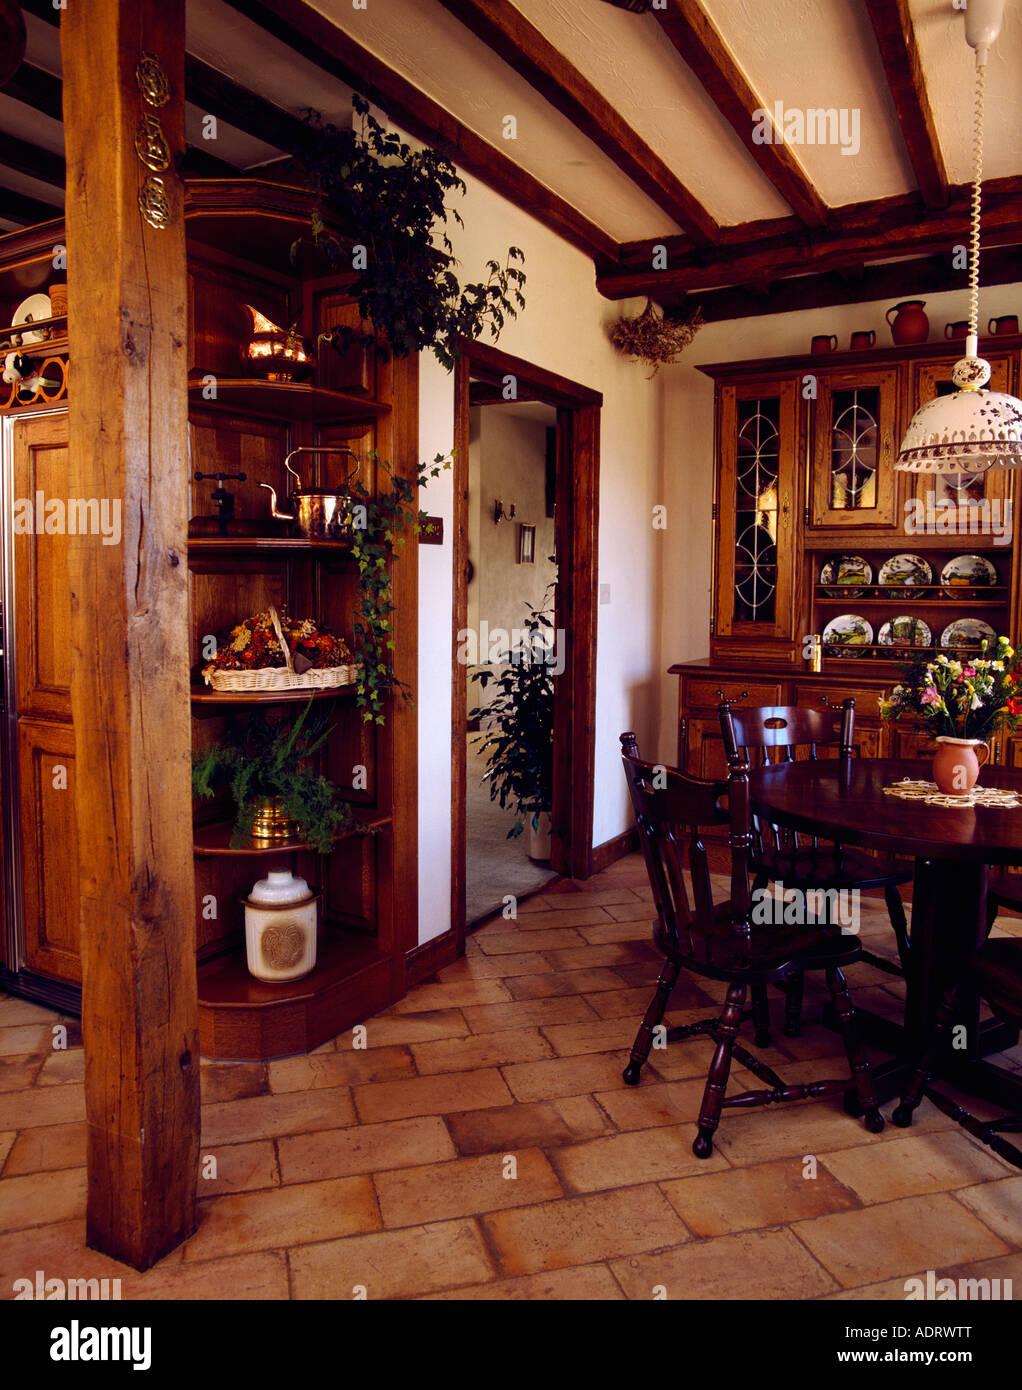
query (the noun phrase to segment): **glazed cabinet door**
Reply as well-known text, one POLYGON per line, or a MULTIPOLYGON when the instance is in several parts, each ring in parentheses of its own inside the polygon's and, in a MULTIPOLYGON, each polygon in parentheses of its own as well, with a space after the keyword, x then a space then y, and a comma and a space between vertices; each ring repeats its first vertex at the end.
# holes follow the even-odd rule
POLYGON ((718 398, 720 455, 718 480, 716 578, 714 633, 717 647, 752 655, 759 651, 778 655, 782 643, 791 648, 795 634, 795 473, 797 406, 796 387, 791 380, 774 380, 722 387, 718 398))
POLYGON ((817 395, 812 417, 809 511, 810 532, 824 535, 840 530, 869 528, 869 532, 887 531, 895 535, 902 524, 898 504, 901 486, 892 466, 896 450, 900 445, 899 368, 881 369, 847 369, 817 376, 817 395))

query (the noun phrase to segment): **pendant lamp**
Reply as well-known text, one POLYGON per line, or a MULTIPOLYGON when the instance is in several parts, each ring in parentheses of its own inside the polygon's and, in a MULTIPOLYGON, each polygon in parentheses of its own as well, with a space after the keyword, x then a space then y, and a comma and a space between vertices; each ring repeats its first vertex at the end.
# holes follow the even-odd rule
POLYGON ((988 51, 1000 32, 1004 0, 969 0, 965 15, 966 40, 976 53, 974 160, 969 261, 970 279, 970 308, 966 355, 953 367, 952 378, 958 390, 930 401, 919 408, 909 424, 894 466, 897 470, 930 474, 977 474, 992 468, 1022 467, 1022 402, 1012 396, 985 389, 991 374, 990 364, 978 356, 978 316, 984 83, 988 51))

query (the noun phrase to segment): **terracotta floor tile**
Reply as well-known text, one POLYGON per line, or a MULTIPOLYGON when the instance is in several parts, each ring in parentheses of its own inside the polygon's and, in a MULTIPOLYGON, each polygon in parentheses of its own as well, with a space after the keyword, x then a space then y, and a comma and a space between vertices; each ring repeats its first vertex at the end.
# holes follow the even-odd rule
POLYGON ((167 1268, 163 1262, 142 1276, 130 1270, 123 1284, 123 1297, 127 1299, 216 1300, 275 1301, 289 1299, 287 1260, 283 1250, 270 1250, 195 1263, 185 1263, 167 1268))
POLYGON ((503 1275, 514 1276, 627 1256, 689 1240, 687 1230, 656 1186, 646 1185, 516 1209, 483 1217, 481 1223, 498 1258, 503 1275))
POLYGON ((598 875, 595 880, 586 881, 574 892, 559 892, 556 886, 550 888, 544 896, 552 909, 568 907, 572 910, 602 907, 632 903, 636 901, 636 895, 628 885, 593 887, 593 884, 602 885, 602 878, 598 875))
POLYGON ((374 1178, 384 1227, 412 1226, 429 1220, 442 1220, 534 1204, 562 1196, 561 1186, 547 1158, 536 1148, 472 1157, 465 1157, 449 1162, 378 1173, 374 1178), (508 1177, 509 1159, 513 1159, 517 1176, 508 1177))
POLYGON ((556 1270, 509 1279, 499 1279, 492 1282, 425 1296, 427 1301, 448 1300, 538 1301, 542 1302, 563 1301, 607 1301, 624 1299, 620 1287, 606 1266, 602 1264, 593 1264, 580 1267, 556 1270))
MULTIPOLYGON (((1004 1283, 1005 1279, 1012 1281, 1011 1299, 1015 1302, 1018 1298, 1018 1291, 1022 1286, 1022 1252, 1016 1251, 1002 1257, 960 1265, 946 1265, 936 1273, 941 1277, 950 1277, 956 1280, 983 1278, 1002 1281, 999 1290, 993 1285, 989 1291, 992 1297, 995 1291, 1000 1293, 1000 1299, 1007 1299, 1009 1292, 1004 1283)), ((959 1289, 960 1296, 975 1297, 975 1293, 970 1294, 967 1289, 959 1289)))
POLYGON ((367 1175, 348 1178, 290 1185, 254 1193, 230 1193, 200 1203, 200 1227, 184 1249, 186 1263, 238 1253, 300 1245, 380 1228, 380 1217, 371 1179, 367 1175))
MULTIPOLYGON (((38 1269, 48 1278, 121 1278, 123 1298, 138 1296, 135 1281, 145 1278, 127 1266, 85 1246, 86 1225, 84 1214, 79 1218, 24 1229, 0 1235, 0 1287, 7 1298, 16 1278, 34 1278, 38 1269)), ((156 1269, 162 1272, 179 1268, 183 1259, 183 1246, 179 1246, 162 1260, 156 1269)))
POLYGON ((507 1029, 488 1034, 474 1034, 466 1038, 412 1045, 412 1051, 418 1072, 423 1075, 473 1069, 552 1057, 555 1050, 538 1029, 507 1029))
MULTIPOLYGON (((612 967, 616 970, 623 966, 635 965, 636 961, 631 949, 636 943, 613 943, 605 945, 595 946, 583 944, 578 947, 545 950, 546 957, 554 970, 565 971, 587 968, 612 967)), ((655 980, 655 973, 651 978, 655 980)))
POLYGON ((740 1231, 784 1224, 857 1206, 854 1196, 820 1166, 815 1178, 807 1178, 801 1160, 789 1159, 758 1166, 661 1182, 660 1188, 696 1237, 715 1237, 740 1231))
POLYGON ((1008 1254, 1008 1246, 946 1192, 902 1199, 867 1208, 824 1216, 796 1223, 792 1229, 842 1287, 852 1287, 942 1266, 951 1254, 962 1263, 1008 1254))
POLYGON ((629 1298, 640 1301, 652 1298, 655 1287, 665 1289, 667 1300, 780 1300, 813 1298, 833 1290, 836 1283, 787 1230, 750 1232, 724 1236, 626 1260, 612 1261, 611 1268, 629 1298))
POLYGON ((44 1058, 37 1054, 12 1054, 0 1057, 0 1092, 27 1089, 33 1085, 44 1063, 44 1058))
POLYGON ((575 1141, 575 1131, 552 1102, 517 1104, 484 1110, 455 1113, 444 1117, 458 1151, 463 1156, 511 1152, 534 1146, 542 1147, 575 1141))
POLYGON ((726 1160, 715 1151, 708 1160, 699 1160, 691 1151, 696 1132, 692 1123, 671 1127, 659 1127, 610 1135, 552 1151, 551 1160, 567 1192, 582 1193, 625 1187, 647 1182, 660 1182, 680 1176, 728 1168, 726 1160))
POLYGON ((421 1077, 399 1081, 375 1083, 354 1088, 354 1099, 361 1120, 366 1123, 424 1115, 435 1115, 450 1112, 499 1106, 509 1103, 513 1099, 497 1068, 421 1077))
MULTIPOLYGON (((662 961, 637 961, 632 957, 627 959, 622 957, 617 963, 613 963, 614 972, 618 975, 623 986, 630 988, 642 988, 646 993, 647 999, 651 996, 659 974, 662 961)), ((683 972, 676 987, 679 991, 685 986, 698 988, 707 996, 712 996, 714 982, 705 980, 687 972, 683 972)), ((616 950, 625 951, 625 946, 620 943, 616 946, 608 947, 593 947, 594 951, 616 950)))
POLYGON ((634 1040, 639 1019, 634 1017, 602 1019, 597 1021, 544 1026, 543 1033, 550 1041, 558 1056, 575 1056, 590 1053, 615 1051, 622 1053, 620 1064, 622 1068, 627 1062, 629 1052, 634 1040))
POLYGON ((455 1009, 445 1009, 397 1015, 377 1015, 366 1022, 366 1034, 369 1045, 374 1047, 430 1041, 435 1039, 465 1036, 469 1031, 468 1023, 461 1012, 455 1009))
POLYGON ((51 1025, 59 1021, 59 1016, 55 1011, 31 1001, 4 995, 0 1000, 0 1028, 32 1024, 42 1024, 51 1025))
POLYGON ((0 1231, 7 1232, 33 1226, 44 1225, 84 1215, 85 1209, 86 1177, 84 1167, 42 1173, 0 1178, 0 1231))
POLYGON ((53 1051, 44 1061, 35 1084, 44 1085, 75 1083, 83 1084, 85 1077, 85 1054, 82 1048, 53 1051))
POLYGON ((611 970, 604 968, 559 972, 552 971, 548 965, 546 973, 510 978, 505 982, 514 1000, 520 1000, 582 994, 587 991, 620 991, 620 980, 611 970))
MULTIPOLYGON (((572 968, 571 964, 562 967, 561 961, 572 951, 557 948, 585 947, 584 939, 574 927, 562 926, 552 930, 520 930, 504 931, 485 937, 480 943, 484 952, 494 957, 530 951, 552 952, 548 958, 556 968, 572 968)), ((537 921, 545 922, 547 915, 537 921)))
POLYGON ((47 1170, 82 1167, 86 1160, 86 1127, 84 1121, 62 1125, 44 1126, 27 1129, 18 1134, 3 1173, 8 1176, 47 1170))
POLYGON ((0 1133, 0 1174, 3 1174, 5 1162, 17 1137, 16 1132, 12 1131, 0 1133))
POLYGON ((552 1102, 558 1113, 569 1127, 576 1140, 592 1138, 602 1134, 614 1132, 614 1126, 603 1109, 599 1106, 591 1095, 585 1094, 572 1097, 559 1097, 552 1102))
MULTIPOLYGON (((635 1027, 643 1016, 653 994, 653 984, 645 984, 637 987, 624 989, 620 987, 595 994, 585 992, 583 997, 602 1018, 631 1018, 635 1027)), ((678 1009, 699 1009, 701 1016, 710 1016, 716 1012, 714 1001, 696 985, 680 980, 671 996, 669 1014, 678 1009)))
MULTIPOLYGON (((583 906, 573 898, 570 907, 555 907, 540 916, 528 917, 524 918, 518 923, 519 929, 527 933, 531 939, 533 929, 547 932, 560 928, 581 928, 596 924, 609 924, 610 920, 603 907, 591 905, 583 906)), ((489 948, 484 941, 484 950, 489 948)))
POLYGON ((611 922, 579 928, 580 933, 586 941, 594 945, 632 941, 646 941, 649 935, 649 924, 629 921, 627 922, 611 922))
POLYGON ((202 1101, 206 1105, 247 1098, 269 1092, 266 1064, 237 1062, 208 1062, 204 1060, 200 1070, 202 1101))
POLYGON ((261 1096, 204 1107, 202 1142, 206 1148, 218 1145, 340 1127, 355 1122, 356 1117, 349 1088, 341 1087, 289 1094, 261 1096))
POLYGON ((503 1074, 516 1099, 523 1101, 539 1101, 591 1091, 611 1090, 624 1085, 621 1078, 622 1058, 617 1054, 596 1054, 529 1063, 516 1064, 503 1069, 503 1074))
POLYGON ((26 1025, 0 1027, 0 1055, 46 1054, 51 1050, 53 1039, 52 1027, 47 1024, 24 1024, 26 1025))
POLYGON ((984 1180, 1002 1177, 1010 1171, 1006 1164, 957 1129, 936 1132, 903 1134, 901 1139, 892 1139, 884 1145, 884 1162, 878 1164, 874 1150, 865 1146, 830 1152, 820 1158, 820 1163, 865 1204, 874 1204, 919 1194, 971 1186, 984 1180))
POLYGON ((0 1131, 71 1122, 85 1119, 84 1087, 79 1085, 68 1085, 13 1092, 0 1093, 0 1131))
POLYGON ((492 1277, 493 1269, 478 1229, 473 1221, 459 1220, 308 1245, 290 1252, 293 1296, 298 1299, 350 1300, 355 1287, 365 1288, 367 1299, 403 1299, 444 1289, 475 1285, 492 1277))
POLYGON ((352 1048, 350 1038, 344 1036, 343 1047, 331 1052, 282 1059, 268 1063, 268 1079, 271 1092, 277 1094, 404 1078, 415 1074, 411 1053, 405 1044, 380 1047, 352 1048))
POLYGON ((552 887, 546 892, 533 894, 526 898, 521 899, 518 904, 518 912, 519 916, 532 914, 536 912, 549 910, 551 905, 551 895, 553 891, 552 887))
POLYGON ((636 897, 633 901, 625 902, 615 905, 609 905, 606 910, 613 919, 620 922, 629 922, 636 921, 646 923, 648 930, 655 915, 651 903, 647 900, 641 900, 636 897))
POLYGON ((465 1010, 465 1016, 473 1032, 484 1033, 522 1027, 531 1027, 596 1019, 597 1015, 583 999, 573 996, 545 999, 525 1000, 504 1004, 482 1006, 465 1010))
MULTIPOLYGON (((725 1113, 714 1140, 733 1164, 740 1166, 782 1158, 836 1151, 860 1145, 874 1149, 902 1136, 904 1132, 888 1123, 880 1135, 869 1134, 861 1121, 843 1113, 840 1099, 831 1098, 821 1101, 786 1104, 751 1110, 725 1113)), ((928 1130, 947 1128, 950 1121, 919 1111, 912 1127, 926 1125, 928 1130)), ((883 1111, 888 1116, 892 1107, 888 1104, 883 1111)))
POLYGON ((607 1092, 597 1091, 596 1099, 619 1130, 645 1129, 649 1127, 693 1122, 697 1119, 705 1087, 705 1077, 701 1075, 690 1079, 665 1083, 646 1079, 637 1087, 627 1087, 607 1092))
POLYGON ((279 1138, 277 1142, 282 1183, 292 1183, 365 1174, 455 1158, 456 1150, 443 1120, 435 1115, 279 1138))
POLYGON ((1013 1246, 1022 1247, 1022 1173, 960 1190, 955 1193, 956 1198, 973 1212, 1004 1241, 1013 1246))
POLYGON ((481 953, 460 958, 439 972, 439 980, 445 983, 463 980, 488 979, 502 979, 515 998, 513 983, 517 983, 515 977, 523 975, 540 976, 550 972, 551 968, 543 955, 539 952, 525 951, 507 956, 491 957, 481 953))
MULTIPOLYGON (((511 996, 499 979, 468 979, 449 983, 424 984, 416 987, 411 993, 391 1006, 392 1015, 397 1015, 452 1008, 461 1010, 466 1006, 494 1004, 509 1000, 511 996)), ((516 933, 515 940, 521 940, 520 935, 516 933)))
POLYGON ((213 1148, 204 1145, 200 1150, 198 1195, 201 1200, 219 1193, 252 1191, 279 1186, 280 1178, 273 1142, 268 1139, 213 1148), (209 1158, 215 1159, 216 1176, 206 1176, 212 1169, 209 1158))

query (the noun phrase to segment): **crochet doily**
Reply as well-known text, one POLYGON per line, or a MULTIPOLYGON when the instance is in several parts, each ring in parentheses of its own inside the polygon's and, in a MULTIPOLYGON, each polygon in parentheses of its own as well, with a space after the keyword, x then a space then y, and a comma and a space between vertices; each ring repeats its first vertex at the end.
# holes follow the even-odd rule
POLYGON ((1005 808, 1016 808, 1022 803, 1014 792, 976 785, 970 792, 958 794, 941 793, 934 782, 906 779, 883 787, 884 794, 941 807, 961 807, 966 808, 978 805, 1005 808))

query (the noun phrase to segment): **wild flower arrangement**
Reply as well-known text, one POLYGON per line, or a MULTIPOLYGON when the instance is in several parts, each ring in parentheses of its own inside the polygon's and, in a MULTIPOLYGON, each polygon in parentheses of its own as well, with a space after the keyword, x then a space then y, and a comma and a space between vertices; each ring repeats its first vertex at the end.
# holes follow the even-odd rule
POLYGON ((942 654, 932 661, 917 660, 909 667, 904 683, 896 686, 888 698, 881 697, 879 703, 881 718, 895 720, 906 714, 915 717, 923 728, 935 737, 986 740, 999 729, 1015 730, 1022 721, 1022 664, 1006 637, 998 636, 995 641, 983 640, 980 657, 961 661, 942 654))
MULTIPOLYGON (((207 682, 215 671, 239 671, 269 668, 283 668, 286 664, 284 653, 276 634, 269 611, 245 620, 230 630, 227 640, 218 644, 216 655, 203 667, 203 675, 207 682)), ((294 619, 281 612, 279 618, 282 631, 299 670, 331 668, 349 664, 352 660, 350 650, 342 638, 318 627, 312 619, 294 619)))
POLYGON ((674 365, 683 350, 689 345, 704 322, 699 307, 685 320, 670 319, 657 309, 651 300, 647 299, 646 307, 638 317, 619 317, 610 328, 610 339, 621 352, 629 354, 634 359, 654 368, 648 380, 656 375, 661 365, 674 365))

